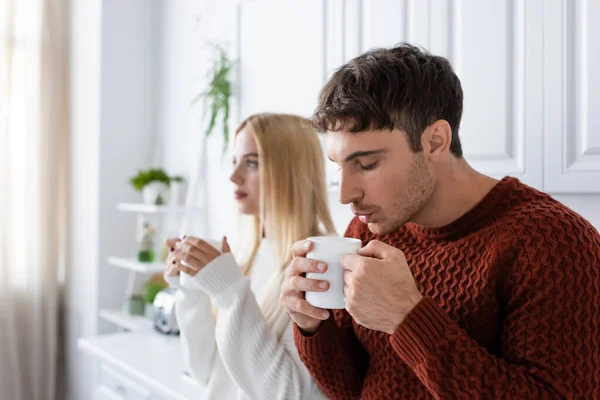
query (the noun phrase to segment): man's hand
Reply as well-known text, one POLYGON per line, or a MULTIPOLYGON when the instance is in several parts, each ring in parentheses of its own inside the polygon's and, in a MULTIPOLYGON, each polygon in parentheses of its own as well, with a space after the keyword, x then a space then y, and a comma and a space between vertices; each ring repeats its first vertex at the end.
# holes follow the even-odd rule
POLYGON ((339 262, 345 270, 344 277, 344 289, 348 313, 361 325, 371 329, 385 332, 389 334, 394 333, 400 324, 422 298, 407 263, 403 252, 396 248, 374 240, 354 254, 344 255, 339 262))
POLYGON ((305 257, 312 246, 312 242, 304 240, 295 243, 292 247, 292 251, 293 259, 289 267, 287 268, 282 286, 280 298, 282 304, 292 319, 298 326, 301 330, 309 334, 313 334, 318 328, 323 320, 329 319, 329 311, 312 306, 305 299, 305 291, 323 292, 328 290, 329 286, 329 282, 319 280, 309 279, 304 276, 308 272, 324 273, 327 267, 325 263, 315 260, 306 259, 305 257))

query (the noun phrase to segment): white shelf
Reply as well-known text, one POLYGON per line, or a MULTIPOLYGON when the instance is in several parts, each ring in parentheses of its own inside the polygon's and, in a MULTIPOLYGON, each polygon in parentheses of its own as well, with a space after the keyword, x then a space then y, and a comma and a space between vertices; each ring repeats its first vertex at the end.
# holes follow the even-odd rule
MULTIPOLYGON (((150 318, 143 316, 139 316, 129 315, 121 311, 113 310, 100 310, 99 315, 102 318, 120 327, 128 330, 132 332, 149 333, 154 332, 153 322, 150 318)), ((151 305, 146 305, 147 308, 151 305)))
POLYGON ((163 214, 169 213, 173 214, 194 213, 198 213, 202 212, 202 208, 191 208, 180 206, 174 206, 168 205, 160 206, 148 204, 138 203, 118 203, 117 208, 121 211, 134 212, 138 213, 163 214))
POLYGON ((128 269, 136 272, 145 273, 152 273, 165 271, 165 267, 164 263, 160 262, 148 263, 139 262, 134 259, 130 259, 114 257, 109 257, 107 260, 108 264, 119 267, 128 269))

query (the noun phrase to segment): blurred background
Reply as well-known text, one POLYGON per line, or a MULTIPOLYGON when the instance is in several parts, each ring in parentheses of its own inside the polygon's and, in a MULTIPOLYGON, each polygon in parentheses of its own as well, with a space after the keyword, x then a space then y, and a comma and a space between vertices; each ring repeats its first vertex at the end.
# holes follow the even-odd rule
MULTIPOLYGON (((466 100, 460 134, 466 159, 477 169, 498 178, 509 175, 551 194, 600 228, 600 123, 594 114, 600 110, 600 28, 593 23, 600 17, 600 0, 156 0, 0 0, 0 281, 0 399, 186 399, 199 397, 195 384, 185 375, 168 296, 162 278, 165 238, 185 233, 217 239, 226 234, 235 247, 238 229, 230 180, 232 135, 237 124, 251 113, 267 111, 311 115, 321 86, 338 66, 366 50, 407 41, 449 58, 462 82, 466 100)), ((337 201, 337 168, 327 161, 330 203, 338 233, 342 235, 353 214, 337 201)))

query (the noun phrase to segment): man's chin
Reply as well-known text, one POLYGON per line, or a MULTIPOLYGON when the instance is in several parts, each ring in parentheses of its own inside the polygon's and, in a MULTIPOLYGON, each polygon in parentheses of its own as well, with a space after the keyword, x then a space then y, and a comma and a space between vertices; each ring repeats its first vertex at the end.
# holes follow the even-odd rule
POLYGON ((403 224, 399 224, 387 223, 379 221, 380 222, 371 222, 367 224, 369 230, 374 234, 380 236, 388 235, 397 231, 403 224))
POLYGON ((391 231, 390 227, 386 227, 385 224, 384 224, 377 222, 367 223, 368 228, 373 234, 380 235, 384 235, 390 233, 391 231))

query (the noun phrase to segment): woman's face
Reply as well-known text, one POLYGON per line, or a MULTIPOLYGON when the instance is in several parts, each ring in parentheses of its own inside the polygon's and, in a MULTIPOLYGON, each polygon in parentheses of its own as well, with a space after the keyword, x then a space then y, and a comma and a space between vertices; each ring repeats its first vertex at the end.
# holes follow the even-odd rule
POLYGON ((252 132, 249 128, 245 128, 236 135, 234 146, 233 167, 233 172, 230 179, 235 185, 235 191, 234 195, 241 213, 248 215, 259 215, 259 197, 260 193, 259 168, 259 160, 257 144, 252 132))

